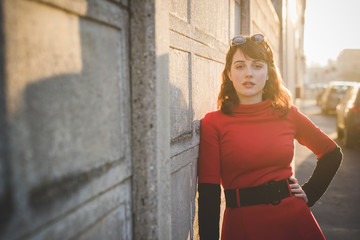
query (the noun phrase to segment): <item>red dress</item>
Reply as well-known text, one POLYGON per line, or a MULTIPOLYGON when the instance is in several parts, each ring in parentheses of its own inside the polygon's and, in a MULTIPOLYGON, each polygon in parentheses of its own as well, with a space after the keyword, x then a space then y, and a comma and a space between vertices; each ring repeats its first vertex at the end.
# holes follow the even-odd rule
MULTIPOLYGON (((294 139, 306 146, 319 158, 336 148, 335 142, 326 135, 307 118, 294 107, 291 108, 286 116, 281 117, 282 113, 272 108, 270 99, 256 104, 246 105, 239 105, 230 115, 226 115, 219 111, 208 113, 202 120, 199 156, 198 183, 205 183, 222 184, 224 189, 246 188, 264 184, 272 180, 279 181, 293 176, 291 165, 294 153, 294 139)), ((282 200, 279 205, 259 205, 236 208, 226 208, 224 216, 221 239, 242 239, 247 240, 254 239, 275 239, 279 240, 286 239, 325 239, 317 223, 305 202, 301 199, 292 196, 282 200)))

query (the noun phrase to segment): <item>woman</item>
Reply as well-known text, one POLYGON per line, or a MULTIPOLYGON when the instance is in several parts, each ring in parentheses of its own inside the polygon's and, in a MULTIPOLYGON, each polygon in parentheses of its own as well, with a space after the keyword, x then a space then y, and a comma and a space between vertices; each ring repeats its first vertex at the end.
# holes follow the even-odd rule
POLYGON ((342 160, 341 150, 332 139, 325 134, 291 104, 291 97, 284 85, 274 60, 273 51, 261 33, 250 37, 235 36, 227 53, 225 66, 222 76, 222 84, 218 99, 218 106, 220 110, 206 114, 201 123, 198 175, 199 207, 199 229, 200 239, 219 239, 220 183, 223 186, 226 200, 226 206, 222 228, 221 239, 257 239, 309 239, 313 240, 325 239, 317 223, 309 209, 324 193, 339 167, 342 160), (309 148, 319 159, 310 180, 302 186, 292 177, 293 173, 291 166, 294 152, 294 139, 309 148))

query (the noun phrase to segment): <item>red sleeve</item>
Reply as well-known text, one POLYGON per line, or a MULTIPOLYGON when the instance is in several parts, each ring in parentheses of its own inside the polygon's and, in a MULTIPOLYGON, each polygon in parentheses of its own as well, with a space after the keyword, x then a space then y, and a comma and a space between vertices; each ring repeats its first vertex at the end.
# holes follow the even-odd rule
POLYGON ((303 114, 298 111, 296 107, 293 107, 293 111, 295 115, 296 131, 295 139, 301 144, 309 148, 317 157, 319 159, 336 148, 336 143, 327 135, 323 132, 308 118, 303 114))
POLYGON ((207 183, 220 184, 220 158, 219 135, 218 131, 215 125, 216 120, 215 118, 215 112, 206 115, 201 121, 200 144, 199 150, 198 173, 198 183, 207 183))

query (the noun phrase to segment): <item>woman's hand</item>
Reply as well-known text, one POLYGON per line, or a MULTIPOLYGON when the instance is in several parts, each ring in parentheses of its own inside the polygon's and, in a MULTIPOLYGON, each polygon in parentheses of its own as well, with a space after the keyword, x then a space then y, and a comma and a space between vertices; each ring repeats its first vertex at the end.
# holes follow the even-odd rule
POLYGON ((299 184, 297 179, 293 177, 290 178, 290 180, 294 183, 291 183, 289 184, 291 192, 292 192, 295 197, 302 199, 307 203, 308 203, 308 199, 306 194, 299 184))

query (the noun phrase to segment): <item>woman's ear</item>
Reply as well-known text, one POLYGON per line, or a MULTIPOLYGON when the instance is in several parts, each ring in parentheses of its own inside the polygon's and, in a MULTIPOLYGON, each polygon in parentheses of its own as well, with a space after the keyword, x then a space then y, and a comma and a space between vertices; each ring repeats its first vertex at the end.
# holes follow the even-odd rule
POLYGON ((232 81, 231 72, 229 71, 227 71, 227 75, 230 80, 231 81, 232 81))

